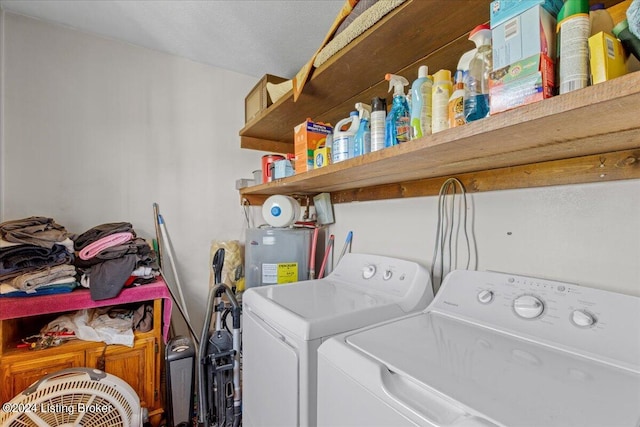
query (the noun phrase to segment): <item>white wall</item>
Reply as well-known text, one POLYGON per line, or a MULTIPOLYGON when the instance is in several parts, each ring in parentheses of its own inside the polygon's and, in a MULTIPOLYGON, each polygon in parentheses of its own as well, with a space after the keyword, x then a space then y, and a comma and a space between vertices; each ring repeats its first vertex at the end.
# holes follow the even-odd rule
POLYGON ((181 281, 193 313, 194 323, 200 327, 209 283, 209 253, 211 240, 243 239, 244 221, 234 180, 241 177, 251 177, 251 171, 259 168, 261 152, 240 149, 238 131, 244 126, 244 98, 256 82, 256 78, 211 67, 180 58, 79 32, 6 12, 4 34, 4 97, 1 219, 6 220, 38 215, 51 217, 72 232, 80 233, 98 224, 116 221, 129 221, 143 238, 155 237, 152 203, 158 202, 173 243, 181 281))
MULTIPOLYGON (((469 209, 474 211, 474 227, 478 253, 478 269, 500 271, 570 282, 640 296, 640 179, 614 182, 480 193, 468 195, 469 209)), ((354 232, 352 248, 354 252, 365 252, 411 259, 431 268, 436 236, 438 197, 424 197, 411 199, 380 202, 365 202, 334 205, 336 222, 331 231, 336 236, 336 251, 339 255, 349 229, 354 232)), ((458 245, 460 253, 465 245, 462 239, 458 245)))

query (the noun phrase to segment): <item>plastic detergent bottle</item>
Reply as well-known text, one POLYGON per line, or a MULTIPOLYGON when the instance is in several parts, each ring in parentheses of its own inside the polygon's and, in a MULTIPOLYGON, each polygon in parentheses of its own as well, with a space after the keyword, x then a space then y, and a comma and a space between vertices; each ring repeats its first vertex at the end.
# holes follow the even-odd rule
POLYGON ((448 113, 448 103, 452 92, 451 71, 442 69, 435 73, 433 76, 434 81, 432 91, 432 134, 449 128, 448 113))
POLYGON ((334 129, 332 148, 332 162, 335 163, 346 160, 350 158, 350 146, 353 151, 353 139, 359 126, 359 119, 357 111, 351 111, 350 117, 340 120, 334 129), (351 124, 347 130, 341 130, 347 125, 351 124))
POLYGON ((587 86, 589 81, 589 57, 588 38, 590 33, 589 0, 566 0, 559 12, 557 19, 557 35, 556 39, 558 70, 559 94, 567 93, 587 86))
POLYGON ((386 74, 385 78, 389 83, 389 92, 393 87, 394 93, 391 109, 386 118, 385 127, 385 147, 396 145, 409 141, 411 139, 410 112, 408 103, 404 91, 404 86, 409 84, 406 78, 398 75, 390 74, 386 74))
POLYGON ((418 71, 418 78, 413 82, 411 90, 411 117, 412 139, 420 138, 422 136, 431 134, 432 106, 431 107, 432 98, 431 96, 433 83, 430 76, 428 76, 428 67, 425 65, 421 65, 418 71))
POLYGON ((466 123, 464 116, 464 98, 465 92, 463 78, 463 72, 457 69, 454 80, 453 92, 448 103, 448 111, 449 127, 451 128, 463 125, 466 123))
POLYGON ((612 31, 615 36, 620 40, 624 48, 629 54, 633 54, 636 58, 636 59, 640 60, 640 39, 633 34, 630 29, 628 19, 625 19, 615 26, 612 31))
POLYGON ((369 119, 370 121, 371 108, 369 105, 361 103, 356 103, 355 107, 359 113, 360 124, 354 138, 354 148, 353 157, 354 157, 371 152, 371 133, 369 119))
POLYGON ((469 122, 490 116, 489 115, 489 75, 493 69, 492 60, 491 31, 488 25, 484 24, 476 27, 470 32, 469 39, 476 44, 477 50, 470 62, 468 76, 465 86, 464 109, 465 122, 469 122))
POLYGON ((380 150, 385 148, 385 134, 386 112, 386 99, 377 97, 372 99, 371 104, 372 109, 370 125, 371 133, 371 152, 380 150))

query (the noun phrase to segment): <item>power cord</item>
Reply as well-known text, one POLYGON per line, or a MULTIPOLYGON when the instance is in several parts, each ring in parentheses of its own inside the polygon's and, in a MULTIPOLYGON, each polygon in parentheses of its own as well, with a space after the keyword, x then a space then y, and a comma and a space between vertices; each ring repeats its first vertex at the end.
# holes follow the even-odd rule
POLYGON ((438 214, 435 244, 431 268, 431 273, 434 296, 441 284, 444 277, 451 271, 458 268, 458 244, 461 228, 466 246, 466 260, 465 269, 477 269, 477 250, 473 228, 473 213, 471 209, 472 219, 469 226, 467 215, 468 208, 466 192, 462 183, 456 178, 449 178, 441 186, 438 198, 438 214), (460 194, 456 193, 459 188, 460 194))

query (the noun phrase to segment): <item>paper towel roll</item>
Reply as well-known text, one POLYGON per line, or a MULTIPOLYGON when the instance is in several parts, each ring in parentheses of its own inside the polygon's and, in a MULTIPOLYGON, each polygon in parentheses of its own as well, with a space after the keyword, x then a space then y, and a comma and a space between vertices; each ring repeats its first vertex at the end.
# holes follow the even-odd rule
POLYGON ((268 224, 274 227, 287 227, 293 224, 296 220, 300 211, 300 205, 293 197, 281 195, 275 195, 269 197, 264 203, 262 207, 262 213, 263 217, 268 224))

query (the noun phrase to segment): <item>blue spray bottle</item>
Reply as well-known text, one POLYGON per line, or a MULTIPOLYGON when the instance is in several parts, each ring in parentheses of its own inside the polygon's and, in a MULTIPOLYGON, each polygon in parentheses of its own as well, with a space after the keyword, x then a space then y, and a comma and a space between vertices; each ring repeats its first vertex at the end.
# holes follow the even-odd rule
POLYGON ((355 109, 359 112, 360 124, 357 132, 354 138, 354 157, 371 152, 371 138, 370 121, 371 107, 368 105, 360 102, 355 104, 355 109))
POLYGON ((388 147, 409 141, 411 139, 410 112, 409 106, 404 91, 404 86, 409 84, 406 78, 398 75, 390 74, 386 74, 385 79, 390 82, 389 91, 393 88, 394 92, 391 110, 386 118, 385 147, 388 147))

